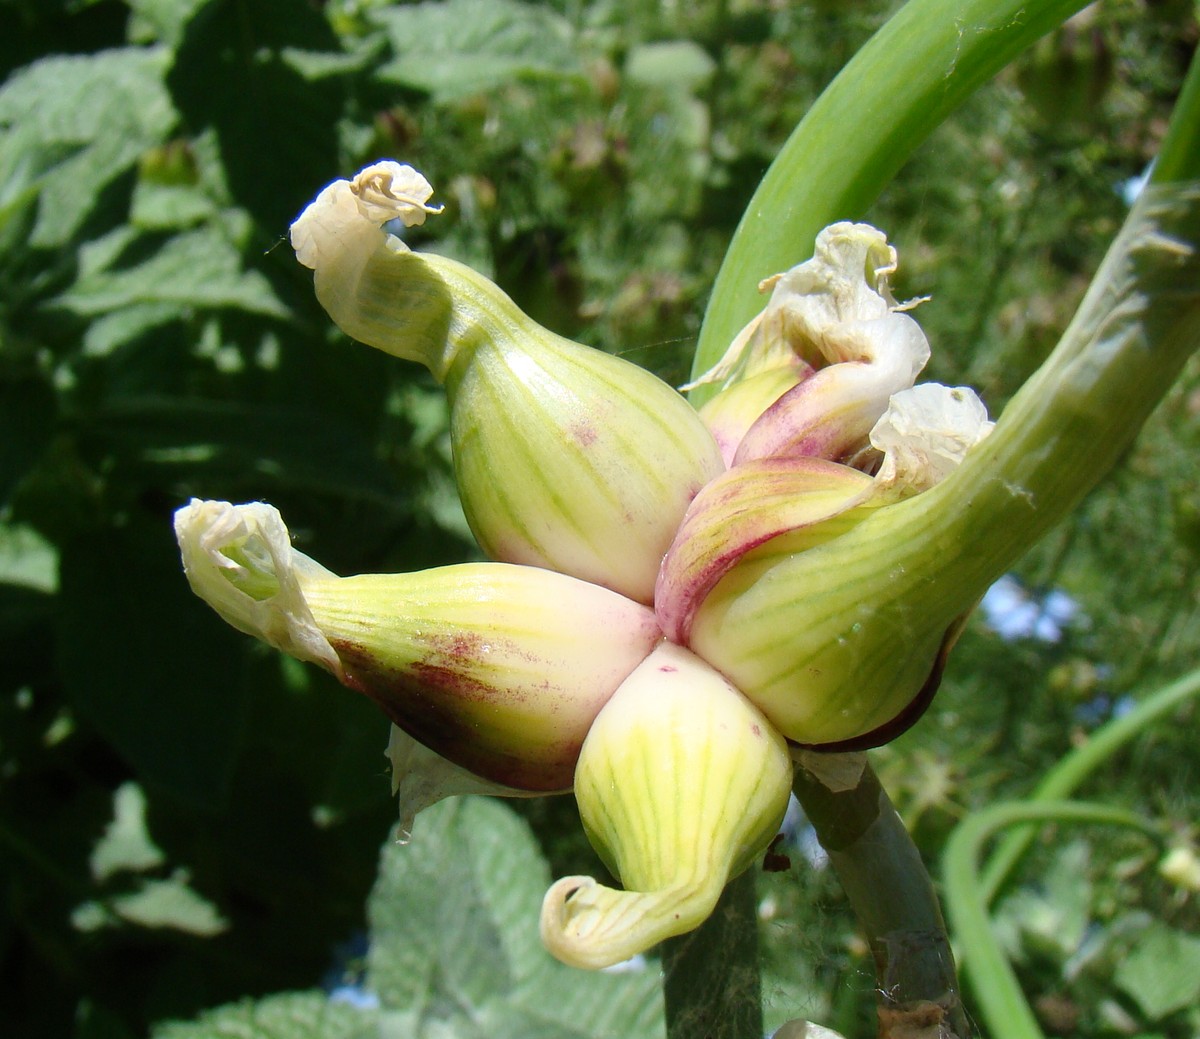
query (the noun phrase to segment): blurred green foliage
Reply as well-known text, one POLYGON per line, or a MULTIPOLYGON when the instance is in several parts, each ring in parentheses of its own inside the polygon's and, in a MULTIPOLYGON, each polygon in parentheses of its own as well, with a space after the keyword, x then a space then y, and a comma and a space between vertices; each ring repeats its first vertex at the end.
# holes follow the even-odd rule
MULTIPOLYGON (((542 323, 682 381, 705 298, 731 232, 760 175, 812 99, 882 21, 892 4, 718 0, 653 5, 630 0, 435 0, 420 5, 354 0, 0 0, 0 405, 0 1013, 6 1035, 119 1039, 232 999, 318 984, 339 944, 361 929, 378 851, 394 818, 382 753, 387 724, 365 701, 231 631, 190 594, 180 572, 169 516, 189 495, 278 504, 303 549, 340 573, 416 569, 475 552, 452 490, 443 399, 422 373, 347 341, 329 325, 286 241, 288 223, 325 183, 381 156, 411 161, 428 175, 448 210, 413 239, 485 270, 542 323)), ((918 312, 934 346, 933 378, 977 385, 995 414, 1054 344, 1125 210, 1122 189, 1150 160, 1197 33, 1195 6, 1183 0, 1111 0, 1047 39, 936 134, 866 217, 886 229, 901 251, 900 294, 933 296, 918 312)), ((1071 744, 1137 693, 1193 664, 1200 649, 1199 371, 1193 365, 1115 474, 1022 567, 1033 596, 1064 588, 1080 606, 1060 641, 1006 640, 980 622, 963 638, 934 711, 876 762, 931 862, 956 818, 997 797, 1019 795, 1071 744)), ((1196 1009, 1146 988, 1147 962, 1194 956, 1198 898, 1161 878, 1139 844, 1085 834, 1080 844, 1042 844, 1005 904, 1021 969, 1048 1030, 1080 1035, 1195 1033, 1196 1009), (1029 908, 1039 899, 1065 920, 1045 926, 1029 908)), ((832 878, 793 853, 793 868, 762 883, 769 1024, 803 1013, 864 1036, 873 977, 832 878)), ((1198 841, 1195 710, 1156 731, 1094 785, 1097 795, 1173 822, 1181 845, 1198 841)), ((524 805, 555 870, 596 869, 565 800, 524 805)))

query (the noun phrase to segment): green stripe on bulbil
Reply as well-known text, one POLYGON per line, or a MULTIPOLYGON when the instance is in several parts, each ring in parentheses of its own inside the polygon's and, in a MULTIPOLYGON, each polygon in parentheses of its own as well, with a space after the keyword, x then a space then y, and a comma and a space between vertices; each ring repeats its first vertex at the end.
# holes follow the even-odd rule
MULTIPOLYGON (((514 503, 516 499, 510 490, 528 491, 530 475, 542 472, 541 460, 533 451, 534 445, 525 437, 523 426, 512 418, 512 414, 504 402, 493 393, 486 405, 487 421, 503 428, 503 436, 497 438, 511 456, 502 460, 501 472, 493 474, 489 486, 496 502, 505 506, 507 517, 530 544, 536 545, 537 541, 521 514, 546 518, 541 510, 522 509, 514 503)), ((547 483, 539 481, 537 485, 544 493, 547 505, 554 506, 557 515, 556 525, 562 526, 568 518, 564 500, 547 483)), ((475 433, 479 436, 480 426, 475 426, 475 433)), ((491 385, 485 383, 486 389, 491 390, 491 385)), ((485 391, 481 388, 479 395, 483 396, 485 391)), ((465 498, 476 497, 468 493, 465 498)))
POLYGON ((622 833, 620 842, 624 871, 633 875, 622 879, 626 886, 642 890, 653 890, 662 886, 661 877, 663 873, 662 842, 668 822, 660 816, 661 800, 658 795, 655 770, 658 761, 651 751, 652 744, 644 730, 640 731, 631 738, 629 745, 639 769, 630 768, 631 780, 627 786, 622 777, 614 777, 616 785, 613 790, 621 790, 622 799, 627 808, 627 817, 631 808, 638 811, 633 826, 622 833), (633 783, 634 778, 639 781, 635 788, 633 783))
POLYGON ((528 489, 521 480, 527 473, 536 469, 536 460, 527 441, 519 433, 519 428, 509 420, 507 411, 489 403, 491 429, 475 425, 466 439, 459 439, 454 446, 464 507, 470 516, 475 515, 472 525, 485 548, 495 544, 494 529, 503 525, 506 534, 518 536, 529 546, 537 546, 541 539, 529 522, 530 518, 546 519, 544 510, 522 507, 519 495, 528 489), (497 458, 495 447, 473 447, 473 442, 486 440, 503 444, 505 457, 497 458), (475 493, 472 488, 475 480, 483 480, 487 490, 475 493), (519 473, 519 478, 510 477, 511 472, 519 473), (491 454, 486 465, 481 463, 491 454))
MULTIPOLYGON (((548 507, 554 507, 556 517, 552 522, 547 518, 547 524, 569 531, 597 555, 607 546, 597 534, 582 523, 585 514, 572 504, 563 491, 578 490, 579 483, 564 484, 535 479, 547 472, 544 456, 536 453, 537 443, 528 437, 528 428, 519 419, 523 409, 515 408, 501 396, 501 390, 523 394, 525 400, 536 404, 537 394, 507 365, 509 376, 503 383, 479 375, 471 389, 481 400, 471 402, 474 407, 486 410, 486 416, 471 428, 471 440, 485 435, 489 423, 503 430, 502 440, 511 456, 503 462, 519 475, 506 481, 498 473, 491 490, 498 505, 502 503, 512 524, 534 545, 538 542, 528 524, 521 519, 522 514, 535 516, 538 511, 518 504, 515 495, 536 487, 548 507)), ((619 500, 609 486, 593 481, 590 492, 606 498, 614 506, 619 506, 619 500)), ((488 358, 495 364, 503 363, 503 357, 488 358)))
MULTIPOLYGON (((661 492, 657 497, 679 495, 679 486, 659 478, 663 472, 661 453, 646 451, 651 444, 670 449, 678 460, 699 461, 696 444, 680 435, 677 424, 670 424, 663 420, 663 409, 648 407, 637 412, 638 424, 612 425, 602 432, 613 446, 619 450, 619 464, 623 470, 636 472, 646 486, 661 492), (647 431, 652 431, 656 436, 646 436, 647 431)), ((628 398, 631 393, 630 380, 644 381, 648 390, 674 397, 674 391, 643 370, 610 355, 598 353, 586 363, 590 377, 614 399, 628 398)), ((596 465, 593 460, 599 457, 597 452, 586 451, 582 453, 590 470, 598 476, 606 475, 607 466, 596 465)), ((569 347, 577 350, 590 349, 566 342, 560 349, 563 357, 569 357, 569 347)), ((622 495, 615 493, 609 498, 618 507, 624 504, 622 495)), ((691 415, 690 407, 678 397, 682 415, 691 415)), ((606 486, 605 481, 599 481, 599 486, 606 486)), ((696 418, 697 428, 702 425, 696 418)))
MULTIPOLYGON (((579 537, 596 550, 606 547, 607 539, 604 544, 596 544, 587 530, 580 522, 573 522, 568 501, 557 488, 545 481, 540 481, 538 485, 545 490, 549 499, 558 509, 561 517, 579 537)), ((573 481, 565 486, 576 490, 581 484, 616 508, 620 506, 620 498, 611 487, 600 481, 573 481)), ((510 374, 514 385, 520 389, 535 408, 539 397, 535 387, 529 386, 501 356, 497 356, 497 362, 504 363, 510 374)), ((544 469, 536 465, 537 457, 527 452, 526 459, 530 465, 525 475, 543 475, 544 469)), ((547 381, 553 383, 558 382, 545 366, 530 358, 530 362, 547 374, 547 381)), ((509 417, 508 412, 500 406, 504 403, 497 398, 493 401, 497 411, 505 420, 509 417)), ((524 435, 519 436, 522 446, 535 447, 534 443, 524 435)), ((518 425, 510 425, 515 439, 524 432, 518 425)), ((578 462, 582 465, 587 461, 586 453, 579 452, 578 462)), ((564 457, 576 452, 564 451, 564 457)), ((587 466, 594 472, 595 466, 587 466)))

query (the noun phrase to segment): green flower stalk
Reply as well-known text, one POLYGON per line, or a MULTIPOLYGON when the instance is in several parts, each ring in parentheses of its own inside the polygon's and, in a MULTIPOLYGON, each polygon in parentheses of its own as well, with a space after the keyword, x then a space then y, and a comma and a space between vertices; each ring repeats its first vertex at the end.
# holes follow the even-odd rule
POLYGON ((448 390, 456 478, 467 519, 482 548, 492 559, 549 568, 605 586, 646 604, 651 601, 658 565, 692 496, 724 467, 717 445, 695 412, 678 393, 637 365, 557 336, 528 319, 497 286, 462 264, 432 254, 413 252, 382 226, 395 218, 408 225, 423 222, 432 188, 410 167, 385 161, 326 188, 292 226, 292 240, 301 262, 314 269, 316 294, 335 322, 351 336, 396 356, 424 364, 448 390))
POLYGON ((596 714, 620 684, 662 638, 651 610, 607 589, 547 570, 499 563, 464 564, 408 574, 337 577, 292 547, 280 514, 270 506, 194 501, 176 514, 176 531, 191 588, 233 625, 301 659, 323 665, 345 685, 372 698, 396 725, 444 758, 495 784, 550 793, 569 789, 580 747, 596 714))
POLYGON ((583 825, 594 847, 626 890, 613 890, 586 876, 564 877, 549 889, 542 905, 541 930, 544 943, 558 958, 571 965, 596 968, 618 963, 670 936, 691 930, 711 913, 727 881, 748 867, 777 832, 791 794, 792 762, 785 742, 753 705, 717 672, 684 648, 664 642, 629 676, 599 714, 587 737, 577 766, 575 792, 583 825))

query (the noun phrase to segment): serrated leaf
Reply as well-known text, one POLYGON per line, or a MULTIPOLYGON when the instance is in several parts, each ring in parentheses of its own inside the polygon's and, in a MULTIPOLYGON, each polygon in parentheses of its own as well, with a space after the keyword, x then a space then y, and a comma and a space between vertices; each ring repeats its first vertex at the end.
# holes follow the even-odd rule
POLYGON ((169 1022, 155 1026, 151 1039, 377 1039, 380 1033, 378 1012, 331 1001, 325 994, 317 992, 298 992, 228 1005, 207 1013, 195 1022, 169 1022))
POLYGON ((550 877, 529 827, 508 806, 484 798, 461 798, 436 805, 419 816, 410 845, 385 845, 378 879, 369 904, 372 941, 369 963, 369 985, 387 1009, 417 1012, 425 1029, 414 1034, 455 1036, 488 1036, 492 1039, 630 1039, 662 1035, 661 1002, 657 971, 605 974, 576 971, 559 964, 543 949, 538 932, 539 908, 550 877))
POLYGON ((202 186, 189 184, 163 184, 143 179, 137 185, 134 191, 130 221, 136 227, 152 230, 175 230, 194 226, 212 218, 217 215, 217 203, 202 186))
POLYGON ((1136 1002, 1148 1019, 1158 1021, 1176 1012, 1200 1003, 1200 939, 1156 922, 1150 926, 1141 938, 1118 965, 1113 982, 1136 1002))
POLYGON ((260 272, 243 269, 239 250, 219 232, 206 228, 174 236, 146 260, 129 267, 119 267, 119 254, 108 258, 108 262, 88 266, 72 288, 55 300, 56 304, 78 315, 91 318, 137 305, 171 304, 181 312, 189 308, 231 308, 282 319, 288 313, 260 272))
POLYGON ((28 171, 31 161, 40 174, 35 182, 40 191, 38 217, 30 240, 33 245, 50 248, 65 244, 78 229, 105 188, 118 176, 131 168, 147 149, 162 141, 176 123, 176 114, 162 82, 170 55, 162 48, 122 48, 85 56, 57 56, 45 58, 15 73, 0 91, 0 181, 7 181, 15 169, 28 171))
POLYGON ((508 0, 446 0, 380 10, 373 15, 385 26, 396 57, 376 72, 380 78, 425 91, 442 102, 490 90, 519 79, 579 75, 580 67, 568 23, 550 10, 508 0))

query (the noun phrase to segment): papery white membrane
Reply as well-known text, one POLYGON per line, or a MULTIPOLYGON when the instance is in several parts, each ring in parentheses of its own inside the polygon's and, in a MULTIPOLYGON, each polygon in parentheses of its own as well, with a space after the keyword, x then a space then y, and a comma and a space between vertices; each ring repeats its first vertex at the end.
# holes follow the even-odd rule
POLYGON ((923 491, 941 481, 959 466, 970 449, 990 433, 995 424, 988 419, 985 406, 973 390, 966 387, 948 387, 935 383, 924 383, 893 395, 885 412, 870 432, 871 445, 885 454, 876 478, 877 490, 901 496, 923 491))
POLYGON ((330 643, 318 628, 305 599, 302 583, 311 580, 337 579, 335 575, 291 546, 290 535, 277 508, 261 503, 234 505, 229 502, 194 499, 175 513, 174 525, 187 578, 194 592, 236 628, 302 660, 317 663, 340 677, 342 667, 330 643))
MULTIPOLYGON (((760 290, 771 289, 771 298, 764 310, 745 327, 716 366, 685 389, 706 383, 722 383, 754 373, 771 364, 783 346, 815 365, 867 359, 854 345, 854 338, 845 339, 835 333, 839 326, 877 320, 914 304, 897 304, 890 290, 889 277, 896 268, 896 252, 882 232, 869 225, 844 222, 826 227, 817 237, 813 258, 761 283, 760 290)), ((918 372, 928 358, 927 346, 923 357, 915 362, 918 372)))
MULTIPOLYGON (((428 213, 441 213, 442 208, 427 205, 434 190, 424 176, 410 166, 387 160, 364 168, 351 180, 337 180, 328 185, 291 225, 290 240, 299 261, 309 268, 316 269, 324 263, 333 261, 351 245, 363 238, 369 251, 379 239, 382 225, 397 218, 406 226, 422 225, 428 213)), ((399 248, 406 248, 396 239, 392 239, 399 248)))
POLYGON ((391 766, 392 793, 400 799, 400 841, 406 841, 411 838, 414 819, 419 812, 448 797, 466 794, 518 797, 541 796, 541 791, 523 791, 486 780, 450 762, 409 735, 396 725, 392 725, 385 754, 391 766))

